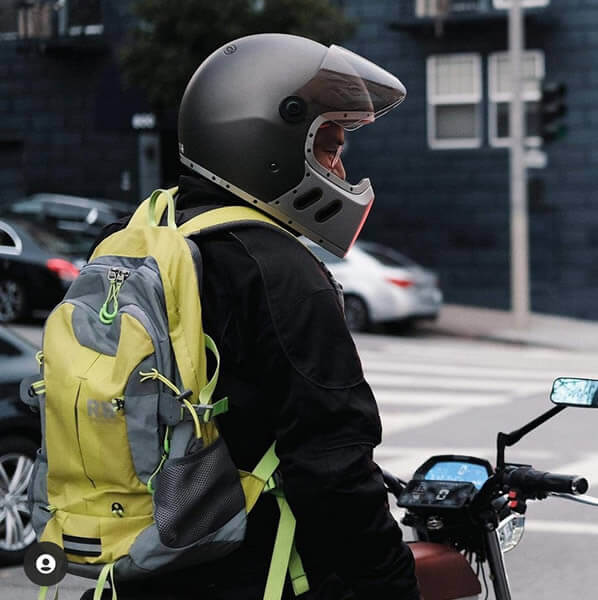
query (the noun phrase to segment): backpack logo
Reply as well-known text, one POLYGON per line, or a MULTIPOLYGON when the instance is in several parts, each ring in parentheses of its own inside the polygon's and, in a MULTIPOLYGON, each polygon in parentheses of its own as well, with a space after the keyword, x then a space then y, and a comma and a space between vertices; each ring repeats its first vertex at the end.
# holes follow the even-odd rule
POLYGON ((104 422, 116 422, 116 414, 111 401, 101 401, 92 399, 88 399, 87 404, 87 414, 90 419, 100 420, 104 422))

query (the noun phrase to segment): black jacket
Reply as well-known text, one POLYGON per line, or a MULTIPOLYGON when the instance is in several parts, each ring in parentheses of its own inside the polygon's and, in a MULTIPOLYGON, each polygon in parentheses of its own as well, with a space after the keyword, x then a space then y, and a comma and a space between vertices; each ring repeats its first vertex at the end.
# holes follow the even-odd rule
MULTIPOLYGON (((221 354, 221 371, 215 397, 229 396, 230 411, 219 419, 219 427, 238 468, 251 471, 275 438, 285 492, 297 520, 297 543, 312 589, 303 600, 337 600, 354 597, 365 600, 415 600, 419 598, 412 556, 390 511, 380 471, 372 459, 372 449, 380 442, 381 424, 372 391, 364 379, 360 360, 348 331, 336 291, 321 264, 299 242, 272 227, 256 225, 195 237, 203 258, 202 306, 205 331, 214 338, 221 354)), ((257 600, 262 598, 278 516, 275 500, 264 495, 249 516, 247 538, 242 548, 223 560, 148 582, 144 594, 164 586, 161 598, 167 598, 167 590, 178 589, 174 598, 257 600)), ((244 202, 203 179, 182 176, 177 199, 177 221, 181 223, 207 209, 244 202)), ((123 227, 127 220, 107 227, 100 239, 123 227)), ((291 589, 285 589, 285 598, 293 598, 291 589)))

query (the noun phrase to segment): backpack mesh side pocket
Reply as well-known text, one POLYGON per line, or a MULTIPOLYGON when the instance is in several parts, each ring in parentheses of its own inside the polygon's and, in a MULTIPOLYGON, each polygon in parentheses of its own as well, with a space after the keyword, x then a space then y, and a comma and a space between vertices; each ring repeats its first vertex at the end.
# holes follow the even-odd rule
POLYGON ((206 536, 217 531, 240 512, 245 510, 245 500, 240 481, 238 472, 231 459, 223 438, 218 438, 213 444, 180 458, 168 459, 156 479, 155 508, 155 520, 161 541, 165 546, 176 548, 183 547, 197 542, 206 536))

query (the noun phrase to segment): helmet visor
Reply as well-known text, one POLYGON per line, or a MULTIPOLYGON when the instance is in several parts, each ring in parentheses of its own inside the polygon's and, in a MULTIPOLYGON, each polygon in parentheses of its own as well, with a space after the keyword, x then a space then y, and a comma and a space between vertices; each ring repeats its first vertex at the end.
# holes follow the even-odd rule
POLYGON ((348 130, 353 130, 378 118, 402 102, 406 95, 405 87, 397 78, 385 70, 364 58, 339 46, 332 45, 328 50, 316 75, 297 92, 318 114, 333 113, 330 119, 348 130))

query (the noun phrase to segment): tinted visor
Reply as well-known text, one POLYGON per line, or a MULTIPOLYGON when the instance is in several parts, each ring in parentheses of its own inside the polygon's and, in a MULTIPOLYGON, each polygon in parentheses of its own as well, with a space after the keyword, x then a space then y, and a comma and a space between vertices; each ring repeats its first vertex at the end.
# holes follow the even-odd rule
POLYGON ((340 113, 330 119, 348 130, 353 130, 378 118, 402 102, 406 94, 405 88, 399 80, 385 70, 364 58, 341 47, 332 45, 324 58, 317 74, 307 84, 297 91, 297 95, 303 98, 317 114, 332 113, 340 113))

